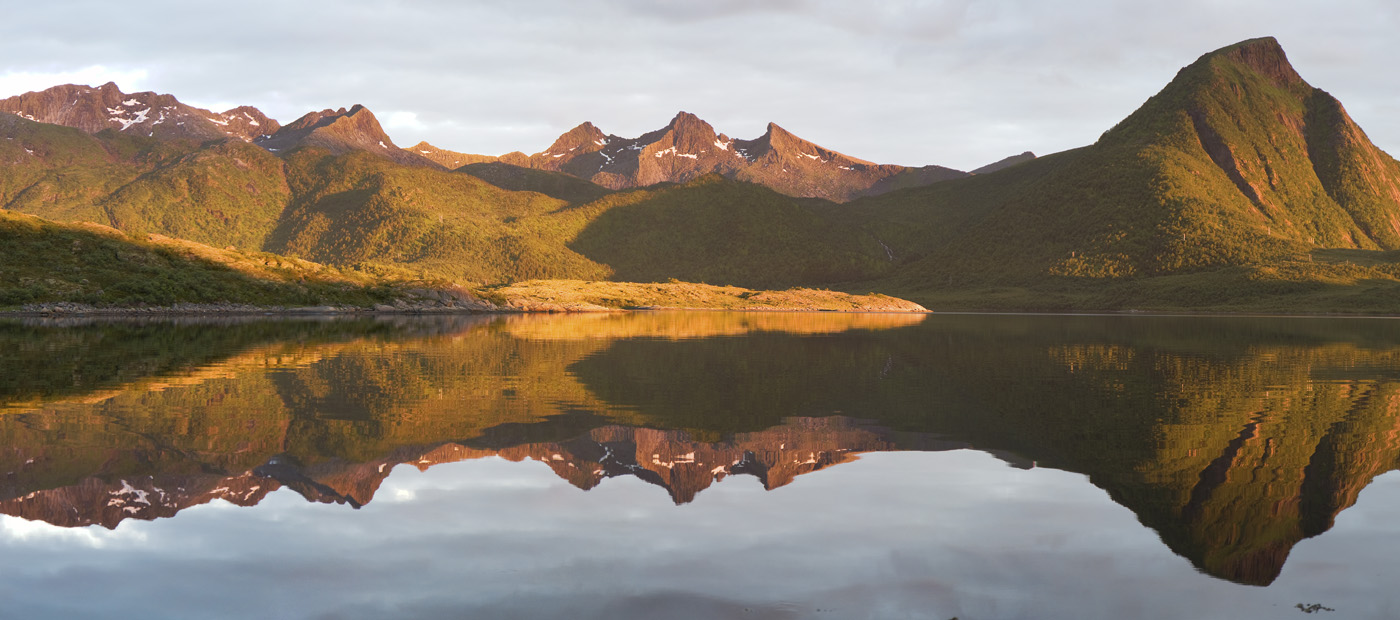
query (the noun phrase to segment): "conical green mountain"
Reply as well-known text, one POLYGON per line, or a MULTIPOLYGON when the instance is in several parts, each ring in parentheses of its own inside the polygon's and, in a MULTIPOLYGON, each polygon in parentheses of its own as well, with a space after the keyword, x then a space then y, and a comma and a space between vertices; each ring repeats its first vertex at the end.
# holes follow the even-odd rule
POLYGON ((1400 164, 1373 145, 1334 98, 1299 78, 1274 38, 1250 40, 1207 54, 1182 70, 1168 86, 1090 146, 1030 161, 1003 171, 872 198, 856 206, 910 266, 904 277, 909 284, 1022 283, 1050 277, 1097 279, 1169 275, 1298 259, 1319 248, 1382 250, 1400 248, 1400 164))

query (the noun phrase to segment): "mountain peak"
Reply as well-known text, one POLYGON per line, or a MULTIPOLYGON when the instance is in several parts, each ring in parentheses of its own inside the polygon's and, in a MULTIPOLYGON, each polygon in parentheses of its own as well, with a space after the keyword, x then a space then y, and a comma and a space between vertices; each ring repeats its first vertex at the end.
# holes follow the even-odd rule
POLYGON ((432 167, 441 167, 438 163, 421 155, 398 148, 387 135, 373 113, 363 105, 357 104, 349 108, 329 109, 308 113, 269 136, 257 140, 257 144, 274 152, 286 151, 301 146, 313 146, 323 148, 337 154, 353 151, 364 151, 387 158, 402 164, 432 167))
POLYGON ((607 136, 599 129, 590 122, 586 121, 561 135, 542 155, 553 157, 560 157, 566 154, 572 153, 576 155, 595 151, 601 148, 607 141, 607 136))
POLYGON ((673 117, 668 126, 673 128, 697 123, 709 125, 695 114, 684 111, 680 111, 673 117))
POLYGON ((1305 83, 1301 77, 1291 65, 1283 48, 1274 37, 1262 37, 1241 42, 1210 53, 1207 57, 1224 58, 1249 68, 1266 77, 1278 87, 1290 87, 1305 83))
POLYGON ((710 148, 718 138, 714 130, 710 124, 692 113, 681 111, 672 119, 667 128, 670 132, 672 145, 692 153, 710 148))

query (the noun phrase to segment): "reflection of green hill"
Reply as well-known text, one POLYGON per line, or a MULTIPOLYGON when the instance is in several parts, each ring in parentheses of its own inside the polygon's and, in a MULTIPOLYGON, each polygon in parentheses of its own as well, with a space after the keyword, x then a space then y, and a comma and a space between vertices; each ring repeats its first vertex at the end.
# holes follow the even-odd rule
POLYGON ((570 367, 590 389, 613 404, 635 407, 650 425, 721 432, 771 426, 784 416, 841 414, 874 420, 897 429, 949 435, 985 449, 1005 449, 1049 466, 1083 473, 1161 534, 1164 542, 1211 574, 1246 583, 1270 583, 1295 542, 1324 531, 1373 476, 1400 465, 1400 424, 1396 420, 1400 383, 1393 379, 1400 354, 1384 323, 1347 323, 1343 342, 1326 343, 1329 324, 1189 319, 937 318, 917 329, 804 338, 777 335, 670 343, 625 341, 570 367))
MULTIPOLYGON (((916 324, 827 315, 743 315, 701 313, 405 322, 255 323, 220 326, 98 324, 59 330, 5 328, 7 377, 35 377, 5 387, 5 399, 24 408, 0 418, 0 469, 16 472, 0 482, 0 505, 37 493, 55 507, 131 487, 153 493, 177 484, 244 503, 257 501, 260 478, 294 488, 313 500, 363 504, 393 463, 430 464, 494 454, 542 460, 583 489, 610 475, 636 475, 666 487, 677 501, 688 501, 724 467, 730 474, 762 472, 770 484, 843 460, 850 450, 920 449, 968 444, 1086 475, 1204 572, 1243 583, 1270 583, 1296 541, 1325 531, 1374 476, 1400 465, 1400 337, 1383 321, 931 316, 916 324), (828 416, 872 420, 875 426, 852 426, 828 416)), ((81 523, 108 522, 143 507, 124 503, 81 523)), ((166 506, 169 513, 211 495, 192 496, 166 506)))

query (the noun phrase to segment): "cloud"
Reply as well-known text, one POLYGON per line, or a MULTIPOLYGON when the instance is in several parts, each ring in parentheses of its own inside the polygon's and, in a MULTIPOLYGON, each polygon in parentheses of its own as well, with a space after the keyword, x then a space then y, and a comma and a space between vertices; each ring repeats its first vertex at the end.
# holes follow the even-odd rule
POLYGON ((831 148, 880 162, 974 167, 1026 149, 1046 153, 1088 144, 1167 83, 1179 68, 1212 49, 1258 35, 1278 35, 1305 78, 1337 95, 1380 146, 1400 150, 1400 82, 1386 79, 1400 43, 1393 35, 1400 11, 1384 0, 1339 0, 1333 3, 1186 0, 1169 4, 1095 0, 1080 2, 901 0, 861 4, 842 0, 694 1, 668 0, 525 0, 509 3, 345 1, 327 5, 250 0, 236 9, 154 0, 141 13, 111 12, 104 2, 79 1, 12 7, 0 31, 0 71, 7 75, 53 75, 53 83, 117 81, 123 88, 167 91, 185 100, 256 105, 285 123, 310 110, 364 104, 381 115, 414 114, 389 129, 398 143, 423 139, 452 150, 488 153, 541 150, 563 131, 585 120, 629 138, 659 127, 679 109, 694 111, 730 136, 756 138, 770 120, 831 148), (92 67, 108 67, 118 75, 79 76, 92 67))
POLYGON ((118 83, 130 91, 138 91, 143 89, 149 74, 146 69, 113 69, 100 65, 93 65, 71 70, 46 71, 14 70, 0 73, 0 97, 7 97, 28 92, 42 90, 59 84, 75 84, 100 85, 110 81, 118 83))

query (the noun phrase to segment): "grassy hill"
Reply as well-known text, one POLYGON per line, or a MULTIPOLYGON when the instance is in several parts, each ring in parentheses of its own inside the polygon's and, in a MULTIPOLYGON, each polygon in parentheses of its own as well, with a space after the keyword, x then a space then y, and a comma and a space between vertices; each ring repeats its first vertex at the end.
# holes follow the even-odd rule
POLYGON ((0 209, 0 247, 6 248, 6 258, 0 265, 0 308, 59 301, 98 305, 168 305, 178 303, 228 303, 294 306, 333 304, 369 305, 393 300, 400 295, 381 278, 272 255, 223 250, 166 238, 140 239, 101 226, 60 224, 0 209))
MULTIPOLYGON (((1347 295, 1332 289, 1371 284, 1389 291, 1396 285, 1393 265, 1383 254, 1369 254, 1362 264, 1316 254, 1319 249, 1342 249, 1377 252, 1396 248, 1400 238, 1400 165, 1369 142, 1337 101, 1299 78, 1274 39, 1256 39, 1218 50, 1183 69, 1166 88, 1088 147, 1040 158, 994 173, 879 196, 854 203, 848 221, 863 222, 893 250, 902 268, 883 285, 930 303, 934 299, 965 307, 1109 308, 1136 307, 1187 308, 1240 306, 1257 309, 1293 305, 1316 292, 1339 300, 1347 295)), ((1390 307, 1367 303, 1366 310, 1390 307)))
POLYGON ((425 168, 407 167, 364 153, 331 154, 317 149, 304 149, 285 157, 293 199, 266 247, 272 251, 337 265, 378 264, 396 266, 464 282, 486 283, 535 278, 605 278, 609 270, 564 247, 560 232, 538 222, 540 217, 567 207, 567 203, 539 193, 506 191, 472 176, 425 168))

